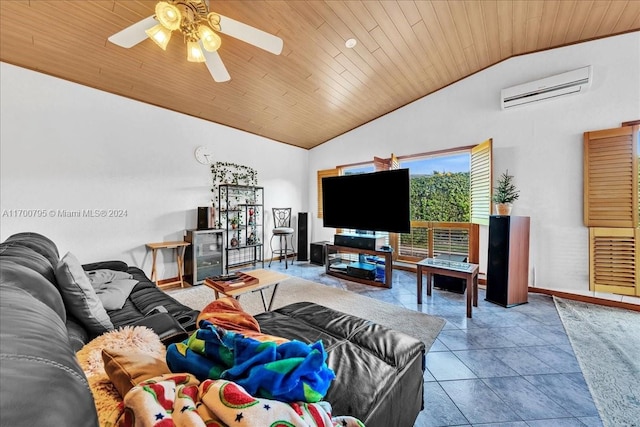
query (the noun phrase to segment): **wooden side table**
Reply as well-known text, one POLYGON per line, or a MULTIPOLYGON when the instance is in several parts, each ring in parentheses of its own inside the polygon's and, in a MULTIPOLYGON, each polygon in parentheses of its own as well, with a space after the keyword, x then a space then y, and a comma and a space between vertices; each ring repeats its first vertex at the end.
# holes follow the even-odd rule
POLYGON ((145 246, 152 251, 152 262, 151 281, 155 282, 158 287, 156 262, 158 250, 165 249, 174 249, 175 251, 178 270, 178 277, 174 280, 170 280, 169 282, 163 283, 163 286, 167 286, 176 284, 180 284, 180 288, 184 287, 184 282, 183 278, 184 272, 184 258, 186 247, 190 245, 190 242, 180 241, 170 241, 166 242, 148 243, 145 246))
POLYGON ((426 286, 427 296, 431 296, 432 278, 433 274, 437 274, 450 277, 461 278, 466 280, 466 297, 467 308, 466 312, 467 318, 472 318, 472 305, 477 307, 478 303, 478 276, 479 266, 475 264, 453 261, 445 261, 431 258, 427 258, 417 262, 417 303, 422 305, 422 279, 423 273, 426 273, 427 279, 426 286))

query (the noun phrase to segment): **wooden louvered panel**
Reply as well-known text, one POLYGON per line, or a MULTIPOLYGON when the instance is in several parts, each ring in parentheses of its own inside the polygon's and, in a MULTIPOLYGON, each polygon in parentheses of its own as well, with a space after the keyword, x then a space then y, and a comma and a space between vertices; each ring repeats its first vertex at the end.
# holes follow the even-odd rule
POLYGON ((337 169, 318 170, 317 175, 317 218, 323 218, 323 205, 322 178, 327 177, 339 176, 339 169, 335 168, 337 169))
POLYGON ((635 141, 634 137, 637 133, 637 127, 626 126, 619 128, 584 133, 584 222, 587 227, 638 227, 638 185, 637 181, 638 165, 635 141))
POLYGON ((598 292, 605 292, 625 295, 640 296, 640 229, 622 228, 595 228, 590 228, 590 290, 598 292))
POLYGON ((470 194, 471 192, 471 223, 488 225, 491 212, 492 180, 492 140, 490 139, 472 148, 471 153, 470 194))

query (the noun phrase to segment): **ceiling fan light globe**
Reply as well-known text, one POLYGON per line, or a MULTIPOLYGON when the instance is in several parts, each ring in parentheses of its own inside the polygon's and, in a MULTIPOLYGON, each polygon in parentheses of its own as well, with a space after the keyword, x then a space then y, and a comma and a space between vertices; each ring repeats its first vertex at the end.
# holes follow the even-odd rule
POLYGON ((161 1, 156 4, 155 11, 156 17, 159 22, 166 28, 172 31, 179 29, 182 17, 179 9, 174 5, 165 1, 161 1))
POLYGON ((200 25, 198 29, 198 34, 206 51, 212 52, 216 51, 221 45, 221 39, 212 29, 205 25, 200 25))
POLYGON ((159 47, 165 50, 170 40, 172 32, 159 23, 153 27, 145 31, 149 38, 155 42, 159 47))
POLYGON ((197 41, 187 41, 187 49, 188 53, 187 60, 190 62, 205 62, 206 60, 203 53, 201 48, 197 41))

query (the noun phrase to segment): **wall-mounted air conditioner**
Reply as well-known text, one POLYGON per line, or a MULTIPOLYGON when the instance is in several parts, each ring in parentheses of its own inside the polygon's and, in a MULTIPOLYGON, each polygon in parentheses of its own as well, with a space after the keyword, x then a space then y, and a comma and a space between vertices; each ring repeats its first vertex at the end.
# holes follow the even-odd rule
POLYGON ((531 82, 507 88, 501 90, 501 107, 503 110, 518 106, 530 104, 575 94, 583 93, 590 87, 592 80, 592 66, 588 66, 531 82))

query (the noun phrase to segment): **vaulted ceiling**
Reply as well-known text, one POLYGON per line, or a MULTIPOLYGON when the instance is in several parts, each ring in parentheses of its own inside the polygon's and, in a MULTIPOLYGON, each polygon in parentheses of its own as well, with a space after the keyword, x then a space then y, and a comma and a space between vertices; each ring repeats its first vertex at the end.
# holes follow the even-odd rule
POLYGON ((613 35, 640 30, 640 1, 578 0, 459 0, 307 1, 211 0, 210 10, 279 36, 284 42, 284 51, 277 56, 223 34, 219 53, 231 77, 229 82, 215 83, 204 64, 186 62, 186 46, 181 37, 173 37, 165 52, 148 39, 128 50, 106 41, 109 36, 153 14, 156 1, 2 0, 0 4, 0 59, 5 62, 88 86, 304 148, 311 148, 509 57, 613 35), (352 37, 359 43, 352 49, 345 47, 345 41, 352 37))

